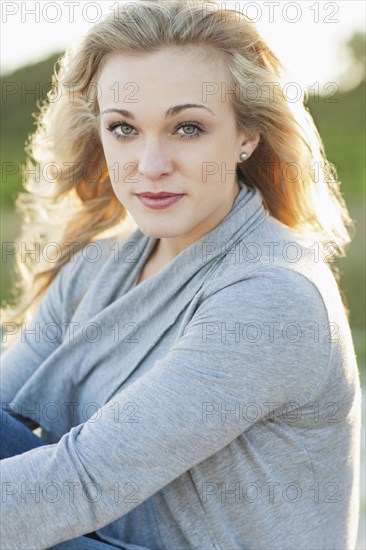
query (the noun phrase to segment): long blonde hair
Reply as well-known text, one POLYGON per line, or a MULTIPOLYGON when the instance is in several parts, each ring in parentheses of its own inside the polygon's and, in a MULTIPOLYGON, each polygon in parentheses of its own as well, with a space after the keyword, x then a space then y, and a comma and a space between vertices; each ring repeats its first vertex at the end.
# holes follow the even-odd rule
MULTIPOLYGON (((50 90, 37 115, 37 127, 25 149, 28 156, 23 184, 27 192, 18 194, 16 208, 22 219, 21 233, 14 245, 17 250, 15 270, 19 279, 13 286, 13 294, 20 291, 21 298, 18 304, 2 309, 3 322, 28 322, 38 303, 60 268, 70 259, 69 242, 73 243, 74 253, 109 230, 120 233, 128 222, 128 214, 113 192, 99 135, 96 79, 110 54, 143 55, 171 46, 200 46, 223 55, 231 76, 235 96, 230 95, 238 127, 247 131, 260 130, 261 138, 251 157, 237 166, 237 177, 242 175, 260 189, 266 207, 272 216, 321 245, 320 252, 329 253, 329 242, 335 248, 334 256, 345 256, 345 246, 353 239, 354 225, 341 194, 333 165, 327 160, 321 139, 304 101, 289 102, 282 90, 283 66, 260 35, 252 22, 237 11, 221 9, 215 2, 198 0, 139 0, 120 7, 94 26, 75 49, 71 48, 56 62, 50 90), (22 261, 22 251, 32 249, 36 243, 41 251, 46 244, 55 241, 59 244, 57 261, 51 263, 38 254, 38 261, 22 261)), ((339 272, 331 266, 339 285, 339 272)))

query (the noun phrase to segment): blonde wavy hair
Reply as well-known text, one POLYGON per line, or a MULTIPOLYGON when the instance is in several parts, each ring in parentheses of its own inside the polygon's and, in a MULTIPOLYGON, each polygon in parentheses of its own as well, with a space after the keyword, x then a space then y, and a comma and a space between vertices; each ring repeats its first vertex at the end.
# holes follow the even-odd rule
MULTIPOLYGON (((215 1, 191 0, 138 0, 124 5, 93 26, 77 47, 69 49, 55 64, 51 89, 36 115, 37 127, 25 149, 28 156, 23 184, 28 193, 20 193, 16 200, 16 208, 22 219, 20 235, 15 243, 16 254, 15 271, 19 280, 13 284, 13 295, 20 291, 21 298, 17 304, 2 309, 3 322, 21 323, 30 319, 46 289, 64 264, 70 260, 69 242, 73 243, 74 253, 109 230, 121 234, 129 225, 128 214, 113 192, 99 135, 97 91, 95 84, 106 60, 111 54, 144 55, 171 46, 199 46, 223 55, 232 79, 230 90, 235 88, 235 95, 229 95, 235 114, 238 128, 246 131, 259 130, 261 137, 258 145, 248 160, 237 165, 237 177, 243 176, 260 189, 266 207, 272 216, 320 245, 320 262, 328 252, 330 243, 335 256, 345 256, 345 246, 353 239, 354 225, 340 191, 334 167, 327 159, 322 142, 310 113, 305 106, 306 91, 299 102, 290 102, 283 92, 283 66, 249 19, 238 11, 222 9, 215 1), (21 243, 29 250, 37 244, 41 252, 49 242, 58 243, 58 261, 51 262, 40 253, 37 261, 32 261, 32 254, 23 262, 21 243), (241 93, 250 89, 261 93, 241 93), (37 167, 37 178, 31 172, 37 167)), ((349 312, 344 295, 340 289, 347 317, 349 312)), ((339 285, 339 271, 331 264, 336 279, 339 285)))

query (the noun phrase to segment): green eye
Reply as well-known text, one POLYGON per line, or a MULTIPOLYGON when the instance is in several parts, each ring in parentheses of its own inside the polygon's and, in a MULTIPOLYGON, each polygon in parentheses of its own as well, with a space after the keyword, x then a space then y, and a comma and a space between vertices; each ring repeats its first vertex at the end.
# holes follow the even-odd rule
POLYGON ((193 132, 187 132, 189 133, 180 134, 179 137, 183 139, 192 139, 198 137, 205 132, 204 131, 203 129, 199 124, 195 123, 183 123, 176 129, 179 130, 183 128, 191 128, 193 132))
MULTIPOLYGON (((132 128, 128 125, 121 125, 120 127, 121 129, 126 128, 130 129, 132 132, 132 128)), ((129 135, 129 133, 126 134, 129 135)), ((125 133, 124 131, 123 133, 125 133)))
MULTIPOLYGON (((182 127, 185 128, 190 128, 192 129, 192 134, 195 130, 195 127, 192 125, 186 125, 182 127)), ((189 136, 191 133, 189 132, 188 132, 189 136)))

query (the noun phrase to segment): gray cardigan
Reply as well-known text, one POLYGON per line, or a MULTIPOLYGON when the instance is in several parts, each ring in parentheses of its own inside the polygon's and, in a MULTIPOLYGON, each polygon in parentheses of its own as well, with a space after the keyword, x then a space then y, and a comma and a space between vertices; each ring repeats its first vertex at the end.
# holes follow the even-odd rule
POLYGON ((160 271, 135 287, 137 276, 155 241, 137 229, 127 239, 99 239, 74 255, 53 280, 34 317, 19 339, 1 354, 1 407, 39 424, 48 445, 2 461, 2 549, 44 549, 93 531, 112 544, 124 549, 254 549, 353 549, 358 527, 361 395, 359 377, 351 334, 334 277, 327 264, 318 257, 318 243, 306 243, 300 235, 272 217, 264 207, 259 189, 242 181, 231 211, 217 227, 183 251, 160 271), (28 491, 38 491, 38 499, 28 491))

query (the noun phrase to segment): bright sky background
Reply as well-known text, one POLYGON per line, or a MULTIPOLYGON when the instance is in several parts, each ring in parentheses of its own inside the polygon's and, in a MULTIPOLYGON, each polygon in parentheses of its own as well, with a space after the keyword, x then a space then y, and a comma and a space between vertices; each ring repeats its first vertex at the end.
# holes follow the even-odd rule
MULTIPOLYGON (((341 76, 349 65, 349 59, 343 41, 355 30, 365 30, 365 2, 361 0, 343 0, 334 2, 306 0, 291 2, 286 0, 258 1, 217 1, 218 5, 231 9, 235 8, 255 20, 258 28, 270 46, 288 68, 290 72, 302 86, 308 87, 318 83, 321 88, 328 82, 339 82, 341 76)), ((21 66, 38 61, 59 50, 63 51, 72 43, 78 42, 102 16, 116 9, 117 1, 62 0, 52 1, 11 1, 1 0, 1 74, 7 73, 21 66), (36 10, 37 16, 29 12, 36 10)), ((132 4, 126 0, 121 0, 119 5, 132 4)))

